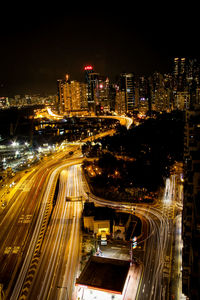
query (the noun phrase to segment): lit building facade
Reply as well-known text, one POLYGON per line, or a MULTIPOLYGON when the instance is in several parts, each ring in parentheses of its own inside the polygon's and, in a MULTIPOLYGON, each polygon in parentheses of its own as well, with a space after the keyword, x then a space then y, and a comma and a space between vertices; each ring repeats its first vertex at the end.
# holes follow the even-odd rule
POLYGON ((125 91, 122 91, 117 88, 116 91, 115 106, 115 112, 120 115, 125 114, 126 112, 126 104, 125 91))
POLYGON ((153 111, 170 111, 171 107, 171 103, 172 93, 170 87, 169 81, 169 77, 165 74, 166 75, 159 74, 161 73, 156 72, 149 78, 150 92, 150 99, 149 99, 152 112, 153 111))
POLYGON ((190 95, 188 91, 177 91, 174 95, 174 108, 180 110, 186 110, 190 108, 190 95))
POLYGON ((120 75, 120 83, 119 85, 120 91, 124 92, 125 96, 125 112, 131 112, 134 110, 135 106, 135 90, 134 75, 131 73, 124 73, 120 75))
POLYGON ((60 79, 58 80, 57 81, 57 101, 56 106, 59 113, 63 113, 65 110, 65 104, 64 93, 64 89, 65 81, 60 79))
POLYGON ((174 58, 174 69, 173 73, 174 79, 174 86, 175 90, 181 91, 184 90, 186 81, 186 72, 185 74, 186 68, 186 58, 176 58, 178 57, 174 58))
POLYGON ((144 76, 140 76, 138 79, 137 83, 138 89, 138 108, 141 113, 146 113, 150 108, 150 97, 149 80, 144 76))
POLYGON ((180 91, 184 91, 185 89, 192 90, 190 89, 198 88, 200 84, 200 65, 197 59, 187 58, 174 58, 173 78, 174 84, 174 90, 180 91))
POLYGON ((69 80, 69 76, 67 75, 65 80, 58 80, 57 82, 58 94, 58 105, 57 103, 59 113, 74 114, 89 110, 88 109, 87 104, 87 86, 85 83, 81 83, 77 81, 71 81, 69 80))
POLYGON ((110 111, 110 106, 109 95, 110 97, 109 90, 110 90, 109 79, 102 76, 99 76, 97 81, 96 82, 94 93, 94 98, 96 109, 97 110, 95 110, 97 114, 101 114, 101 113, 110 111))
POLYGON ((0 97, 0 108, 3 108, 11 106, 10 105, 8 98, 9 97, 0 97))
POLYGON ((110 82, 108 77, 103 76, 98 73, 96 73, 91 65, 89 65, 84 68, 85 76, 85 82, 87 85, 87 101, 88 107, 90 112, 98 115, 104 113, 109 112, 115 109, 115 90, 110 82))
POLYGON ((87 86, 87 100, 89 111, 95 112, 96 108, 96 102, 95 104, 96 99, 95 94, 95 89, 98 84, 99 73, 95 73, 93 67, 90 65, 84 67, 85 78, 85 82, 87 86))

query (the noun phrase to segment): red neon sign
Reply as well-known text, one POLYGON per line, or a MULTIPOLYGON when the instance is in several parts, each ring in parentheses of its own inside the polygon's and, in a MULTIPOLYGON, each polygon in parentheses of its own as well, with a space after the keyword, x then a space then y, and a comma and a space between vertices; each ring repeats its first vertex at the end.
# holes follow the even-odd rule
POLYGON ((85 65, 84 70, 93 70, 93 67, 90 65, 86 66, 85 65))

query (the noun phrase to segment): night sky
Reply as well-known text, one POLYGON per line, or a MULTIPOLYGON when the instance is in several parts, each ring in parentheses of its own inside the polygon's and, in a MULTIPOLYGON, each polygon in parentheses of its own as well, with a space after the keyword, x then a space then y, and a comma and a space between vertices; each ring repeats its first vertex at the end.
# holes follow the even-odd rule
POLYGON ((115 10, 111 7, 106 11, 105 9, 94 13, 95 9, 80 11, 62 6, 61 2, 55 2, 53 7, 28 7, 22 10, 23 6, 3 8, 1 17, 0 78, 0 96, 8 96, 25 93, 56 94, 56 80, 64 77, 64 73, 69 73, 72 80, 84 81, 83 69, 85 64, 92 64, 96 72, 107 76, 113 81, 122 72, 133 72, 137 74, 149 75, 155 71, 168 72, 172 70, 172 57, 181 56, 199 57, 200 50, 199 43, 199 27, 197 15, 198 8, 188 6, 182 10, 178 6, 175 10, 173 5, 166 7, 160 7, 159 11, 153 6, 139 8, 126 6, 115 10))

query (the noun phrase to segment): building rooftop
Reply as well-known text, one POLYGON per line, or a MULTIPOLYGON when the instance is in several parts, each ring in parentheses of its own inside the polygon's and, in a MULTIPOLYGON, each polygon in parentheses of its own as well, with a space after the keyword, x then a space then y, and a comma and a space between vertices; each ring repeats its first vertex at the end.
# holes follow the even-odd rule
POLYGON ((93 202, 85 202, 84 206, 83 215, 84 217, 93 216, 94 218, 94 220, 108 220, 112 219, 113 215, 113 210, 111 208, 105 207, 96 207, 93 202))
POLYGON ((120 226, 125 226, 127 223, 130 217, 130 214, 127 213, 115 212, 114 219, 114 223, 117 227, 117 225, 120 226))
POLYGON ((129 270, 130 264, 128 261, 119 260, 115 259, 101 257, 95 256, 91 256, 85 267, 79 277, 76 281, 76 285, 86 286, 86 287, 112 293, 118 294, 122 294, 129 270))
POLYGON ((111 220, 113 217, 113 210, 111 208, 105 207, 95 207, 95 211, 94 220, 111 220))

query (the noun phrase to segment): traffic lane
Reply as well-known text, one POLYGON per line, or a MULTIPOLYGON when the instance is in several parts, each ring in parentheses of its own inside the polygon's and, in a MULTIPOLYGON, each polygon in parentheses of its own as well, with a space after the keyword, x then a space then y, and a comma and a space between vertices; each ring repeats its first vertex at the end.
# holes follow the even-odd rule
POLYGON ((61 182, 59 186, 59 190, 58 197, 48 228, 48 230, 45 236, 43 244, 41 250, 41 256, 36 275, 32 284, 30 292, 30 299, 43 299, 44 295, 50 290, 52 281, 54 277, 54 268, 56 264, 57 258, 58 253, 59 255, 59 250, 60 242, 62 235, 63 226, 67 225, 63 222, 65 214, 69 214, 66 209, 66 202, 60 200, 64 198, 66 187, 62 183, 62 175, 61 177, 61 182))
MULTIPOLYGON (((28 242, 27 235, 31 232, 32 222, 32 218, 34 210, 35 205, 39 205, 37 201, 38 192, 43 184, 44 178, 40 177, 37 177, 38 184, 32 187, 32 191, 27 192, 23 192, 24 197, 23 201, 19 199, 12 208, 15 210, 13 214, 12 223, 7 229, 4 233, 3 239, 3 243, 2 252, 0 256, 1 269, 0 274, 1 281, 4 285, 4 289, 7 288, 9 280, 11 285, 14 278, 15 273, 13 270, 20 265, 20 261, 23 257, 27 240, 28 242), (8 254, 8 249, 11 249, 8 254)), ((7 221, 5 217, 4 222, 7 221)), ((12 216, 11 209, 10 211, 12 216)))
MULTIPOLYGON (((62 248, 60 257, 62 258, 59 263, 59 268, 55 282, 54 287, 51 292, 50 299, 65 299, 67 293, 69 299, 72 299, 72 295, 75 284, 75 282, 78 266, 80 255, 80 223, 82 207, 82 203, 80 203, 72 200, 66 204, 71 208, 68 223, 67 221, 68 227, 66 225, 66 230, 61 248, 62 248)), ((81 195, 81 191, 79 185, 80 166, 76 165, 69 168, 68 176, 67 181, 67 197, 78 197, 81 195)))
MULTIPOLYGON (((49 285, 49 290, 48 295, 49 299, 62 299, 63 295, 63 291, 68 291, 69 298, 70 300, 74 284, 75 278, 75 274, 77 269, 79 258, 80 236, 80 223, 82 204, 75 202, 65 202, 66 195, 75 197, 79 194, 77 175, 77 168, 73 167, 70 167, 67 176, 66 180, 67 184, 67 192, 63 196, 59 197, 59 201, 61 201, 65 207, 67 207, 68 214, 66 218, 61 214, 58 222, 61 228, 63 222, 65 226, 62 230, 62 237, 57 243, 57 249, 53 252, 49 255, 53 254, 56 258, 56 266, 52 264, 54 263, 48 262, 44 268, 48 268, 48 272, 46 269, 45 277, 43 283, 47 288, 49 285), (52 277, 47 283, 47 274, 52 277), (52 267, 53 268, 49 268, 49 263, 51 263, 52 267), (53 278, 51 274, 54 274, 53 278)), ((46 292, 41 286, 38 286, 37 289, 40 289, 41 291, 38 297, 44 297, 46 292)), ((52 244, 50 239, 46 241, 47 247, 52 244)), ((36 290, 36 284, 33 282, 32 288, 36 290)), ((55 228, 53 225, 52 232, 55 228)), ((33 297, 37 297, 36 293, 33 297)), ((46 256, 47 251, 44 251, 46 256)), ((42 273, 42 268, 39 272, 42 273)), ((49 231, 52 229, 50 227, 49 231)), ((61 190, 61 187, 58 188, 61 190)))
MULTIPOLYGON (((76 277, 77 277, 78 268, 80 257, 80 243, 81 237, 80 225, 82 206, 80 203, 75 203, 73 204, 74 208, 74 213, 72 229, 71 231, 70 238, 68 241, 68 254, 66 257, 66 264, 62 266, 64 267, 63 269, 62 286, 63 286, 67 287, 68 295, 69 299, 72 299, 72 295, 74 291, 76 277)), ((59 300, 64 299, 64 289, 61 289, 61 294, 60 292, 59 300)))
POLYGON ((31 240, 28 246, 27 254, 24 257, 22 266, 18 277, 14 288, 12 294, 11 299, 15 300, 18 296, 21 290, 27 274, 28 274, 29 266, 31 262, 31 257, 33 256, 35 249, 37 243, 40 236, 40 232, 44 216, 44 214, 46 211, 46 207, 48 204, 52 196, 52 191, 53 187, 57 181, 56 182, 56 178, 62 169, 78 163, 82 162, 82 159, 75 159, 75 160, 68 162, 64 164, 61 161, 57 166, 52 172, 49 179, 47 188, 45 190, 38 215, 37 221, 32 235, 31 236, 31 240))
POLYGON ((161 299, 162 287, 161 283, 163 266, 165 254, 165 249, 167 238, 167 234, 161 234, 160 229, 162 232, 164 224, 160 223, 160 220, 150 220, 150 226, 153 233, 147 241, 144 266, 143 280, 138 298, 139 299, 161 299))

